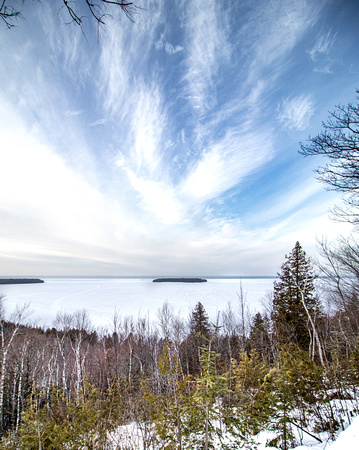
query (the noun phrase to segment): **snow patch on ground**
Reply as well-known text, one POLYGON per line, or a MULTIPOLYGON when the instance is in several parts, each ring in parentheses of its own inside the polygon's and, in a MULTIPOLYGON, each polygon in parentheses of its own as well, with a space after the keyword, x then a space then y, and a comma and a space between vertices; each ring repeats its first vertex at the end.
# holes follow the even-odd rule
POLYGON ((336 441, 331 444, 328 448, 328 450, 359 450, 359 417, 358 415, 346 429, 344 432, 340 433, 336 441))
MULTIPOLYGON (((325 438, 322 443, 320 443, 309 437, 303 440, 304 445, 296 446, 293 450, 359 450, 359 415, 352 422, 345 430, 340 433, 335 441, 331 443, 325 438)), ((111 433, 109 441, 113 444, 113 449, 130 449, 143 450, 143 440, 149 437, 149 430, 141 430, 135 422, 128 425, 120 427, 115 433, 111 433)), ((276 437, 276 433, 268 431, 262 431, 255 439, 258 444, 257 450, 279 450, 275 447, 266 447, 266 444, 276 437)), ((218 450, 222 450, 219 443, 215 448, 218 450)))

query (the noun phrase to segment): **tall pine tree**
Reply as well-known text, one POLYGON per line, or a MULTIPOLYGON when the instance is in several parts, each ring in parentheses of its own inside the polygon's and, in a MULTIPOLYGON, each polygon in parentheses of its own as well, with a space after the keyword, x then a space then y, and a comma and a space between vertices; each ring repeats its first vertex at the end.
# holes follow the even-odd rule
POLYGON ((274 325, 274 330, 280 344, 292 342, 298 345, 302 350, 309 350, 313 355, 315 342, 317 335, 315 325, 315 321, 318 316, 320 311, 320 307, 318 299, 314 296, 314 275, 312 266, 310 260, 308 259, 299 242, 296 242, 295 246, 290 254, 286 256, 286 260, 281 267, 279 275, 279 280, 274 283, 274 290, 272 320, 274 325))
POLYGON ((192 312, 190 320, 190 332, 194 337, 199 335, 204 338, 209 339, 212 334, 208 316, 201 302, 198 302, 192 312))
POLYGON ((188 336, 181 346, 180 351, 180 358, 182 362, 184 372, 192 375, 196 375, 201 371, 200 358, 201 348, 210 340, 213 335, 212 327, 209 321, 209 318, 201 302, 198 302, 192 312, 190 317, 189 326, 190 332, 188 336))

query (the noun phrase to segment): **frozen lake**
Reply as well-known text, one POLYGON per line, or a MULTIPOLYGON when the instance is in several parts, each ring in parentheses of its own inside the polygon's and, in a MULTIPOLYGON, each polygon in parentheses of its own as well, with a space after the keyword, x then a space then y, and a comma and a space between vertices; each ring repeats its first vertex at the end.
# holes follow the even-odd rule
POLYGON ((29 303, 32 312, 29 321, 40 326, 51 326, 58 312, 64 312, 71 313, 82 309, 86 309, 94 326, 109 326, 115 310, 123 316, 147 316, 154 321, 158 310, 166 301, 172 306, 175 312, 186 318, 198 301, 202 302, 211 320, 215 320, 218 312, 225 310, 229 301, 235 309, 238 302, 238 294, 242 286, 249 307, 252 312, 264 310, 260 302, 268 291, 272 291, 274 278, 244 278, 208 279, 208 283, 153 283, 152 278, 43 278, 44 284, 0 285, 0 293, 6 298, 4 303, 6 317, 9 317, 16 307, 29 303))

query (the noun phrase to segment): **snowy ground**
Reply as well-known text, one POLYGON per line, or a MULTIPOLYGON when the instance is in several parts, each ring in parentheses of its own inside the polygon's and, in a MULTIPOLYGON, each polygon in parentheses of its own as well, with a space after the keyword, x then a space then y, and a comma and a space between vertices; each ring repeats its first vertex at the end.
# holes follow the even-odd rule
MULTIPOLYGON (((359 450, 359 417, 358 415, 347 428, 338 435, 337 439, 333 442, 328 441, 328 437, 322 436, 323 443, 319 443, 314 439, 309 437, 303 438, 303 445, 297 446, 294 450, 359 450)), ((273 447, 265 447, 266 442, 270 441, 275 435, 274 433, 262 432, 258 437, 260 444, 257 450, 265 450, 276 449, 273 447)))
MULTIPOLYGON (((302 441, 302 445, 297 446, 293 450, 359 450, 359 416, 352 420, 351 424, 347 424, 345 431, 340 432, 334 442, 328 440, 328 437, 323 434, 321 437, 323 442, 321 443, 308 436, 298 436, 298 439, 302 441)), ((150 430, 146 429, 141 429, 133 423, 126 426, 120 427, 118 431, 109 437, 114 449, 132 449, 143 450, 143 439, 150 430)), ((266 443, 270 442, 276 435, 276 433, 264 431, 254 438, 258 444, 257 450, 277 450, 277 447, 266 447, 266 443)), ((220 444, 216 449, 221 450, 220 444)))
POLYGON ((358 415, 348 427, 345 431, 340 434, 334 443, 332 443, 329 447, 330 450, 358 450, 359 446, 359 417, 358 415))

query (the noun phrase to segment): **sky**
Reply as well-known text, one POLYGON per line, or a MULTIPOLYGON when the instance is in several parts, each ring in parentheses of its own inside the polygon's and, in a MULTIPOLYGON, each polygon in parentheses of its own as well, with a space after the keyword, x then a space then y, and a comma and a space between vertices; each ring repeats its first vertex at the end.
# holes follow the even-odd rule
POLYGON ((80 1, 77 5, 84 21, 82 29, 71 22, 60 1, 23 3, 22 16, 11 31, 0 23, 0 276, 60 276, 73 275, 102 276, 234 276, 275 275, 298 240, 310 257, 316 257, 316 240, 325 237, 330 240, 351 231, 349 225, 332 221, 329 210, 341 201, 339 193, 329 192, 315 178, 313 169, 326 161, 299 155, 300 143, 319 133, 322 125, 336 105, 355 101, 359 75, 359 2, 346 0, 243 0, 239 1, 201 0, 138 0, 133 22, 113 6, 100 31, 80 1))

